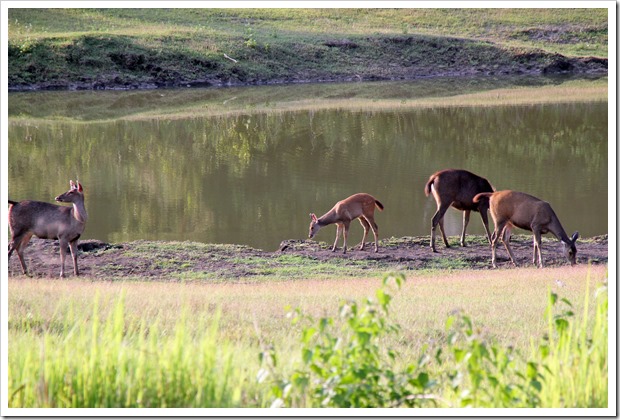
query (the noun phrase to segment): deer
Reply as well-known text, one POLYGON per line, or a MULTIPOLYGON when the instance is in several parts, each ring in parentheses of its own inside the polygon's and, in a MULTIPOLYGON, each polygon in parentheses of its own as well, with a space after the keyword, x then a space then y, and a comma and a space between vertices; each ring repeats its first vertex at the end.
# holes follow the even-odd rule
POLYGON ((364 230, 363 238, 359 249, 363 251, 369 228, 372 229, 374 237, 374 252, 378 252, 378 227, 374 219, 374 211, 376 206, 382 212, 384 208, 382 203, 369 194, 363 193, 358 193, 336 203, 332 209, 318 219, 314 213, 310 213, 311 221, 309 228, 309 238, 312 239, 321 228, 335 223, 337 225, 336 238, 331 249, 332 253, 336 251, 339 237, 342 233, 343 241, 343 254, 346 254, 347 246, 347 237, 351 221, 355 219, 359 220, 364 230))
POLYGON ((20 261, 23 273, 27 276, 28 272, 23 253, 31 238, 34 235, 42 239, 58 239, 60 246, 60 260, 61 264, 60 277, 65 277, 64 269, 67 245, 69 246, 72 257, 75 276, 79 276, 77 260, 77 243, 85 227, 88 217, 84 203, 84 196, 83 187, 79 182, 75 183, 71 180, 69 190, 55 198, 56 202, 72 203, 71 207, 52 204, 45 202, 26 200, 18 202, 8 200, 10 207, 8 216, 11 235, 8 253, 8 259, 16 251, 20 261))
POLYGON ((433 252, 437 252, 435 244, 435 233, 438 224, 446 247, 450 248, 444 229, 443 220, 446 212, 450 206, 463 212, 463 225, 460 240, 460 246, 465 247, 466 228, 469 222, 471 211, 479 212, 484 226, 489 243, 491 243, 491 236, 488 226, 488 203, 482 202, 477 204, 473 200, 474 196, 479 193, 495 191, 494 187, 484 178, 465 170, 459 169, 446 169, 434 173, 429 177, 424 190, 427 197, 432 193, 437 205, 437 209, 431 220, 431 236, 430 245, 433 252))
POLYGON ((496 260, 496 249, 499 239, 503 242, 510 257, 512 265, 516 267, 514 256, 509 244, 511 229, 516 227, 533 232, 533 255, 532 262, 539 268, 544 267, 541 252, 541 235, 551 232, 563 245, 563 253, 572 266, 576 264, 576 258, 577 252, 575 244, 580 235, 577 231, 569 238, 550 204, 540 199, 525 193, 511 190, 498 191, 498 192, 477 194, 474 198, 474 202, 488 201, 491 214, 495 226, 491 241, 492 259, 492 267, 497 269, 496 260))

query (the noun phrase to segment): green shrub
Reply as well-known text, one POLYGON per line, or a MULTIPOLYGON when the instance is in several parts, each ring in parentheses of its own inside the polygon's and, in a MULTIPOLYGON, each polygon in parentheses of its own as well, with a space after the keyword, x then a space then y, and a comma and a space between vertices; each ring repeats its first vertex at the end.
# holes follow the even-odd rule
POLYGON ((264 380, 271 374, 271 390, 275 398, 271 407, 357 407, 361 408, 376 407, 416 407, 434 403, 434 396, 429 392, 436 386, 423 369, 428 359, 424 356, 415 364, 410 364, 400 371, 393 368, 396 356, 392 351, 383 349, 382 341, 385 336, 399 331, 399 326, 388 320, 389 304, 392 299, 390 292, 391 287, 399 288, 405 277, 401 274, 391 274, 383 277, 383 286, 377 290, 375 299, 368 298, 360 304, 353 301, 342 302, 339 309, 340 329, 333 318, 325 317, 316 320, 297 309, 293 314, 293 325, 305 323, 301 331, 301 352, 302 366, 296 369, 289 378, 283 378, 277 372, 277 355, 272 347, 259 355, 263 366, 259 374, 259 380, 264 380))
POLYGON ((469 316, 461 313, 449 316, 446 324, 447 342, 438 348, 432 358, 425 347, 417 362, 399 369, 396 354, 383 346, 386 337, 399 331, 401 326, 388 320, 392 283, 399 289, 405 276, 392 274, 386 276, 374 299, 368 298, 360 304, 350 301, 341 303, 338 318, 324 317, 317 320, 297 310, 291 313, 293 325, 301 325, 301 363, 289 376, 279 373, 277 353, 272 346, 260 353, 261 369, 258 375, 259 382, 269 383, 273 407, 384 407, 421 407, 425 406, 514 408, 519 407, 606 407, 608 387, 607 321, 608 301, 605 287, 598 289, 594 321, 589 318, 587 292, 583 319, 579 322, 573 320, 572 303, 550 292, 546 312, 548 331, 544 337, 532 341, 532 351, 527 357, 507 347, 498 344, 473 322, 469 316), (566 306, 558 311, 556 307, 559 301, 566 306))

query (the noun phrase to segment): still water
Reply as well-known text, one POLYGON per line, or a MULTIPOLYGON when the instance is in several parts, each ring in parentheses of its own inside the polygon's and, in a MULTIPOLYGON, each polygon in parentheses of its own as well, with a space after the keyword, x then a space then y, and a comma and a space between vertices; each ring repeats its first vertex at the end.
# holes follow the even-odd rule
MULTIPOLYGON (((10 198, 49 201, 68 188, 68 180, 78 177, 85 189, 89 221, 82 237, 117 242, 142 239, 244 244, 266 250, 276 250, 282 240, 307 238, 310 211, 320 215, 329 210, 335 202, 357 192, 371 193, 385 205, 385 211, 375 213, 380 238, 430 234, 430 220, 436 208, 433 198, 424 196, 423 186, 431 173, 443 168, 465 168, 487 178, 498 189, 522 190, 551 202, 568 234, 578 229, 583 237, 607 233, 608 202, 607 102, 572 103, 524 106, 468 107, 350 111, 339 108, 254 113, 246 103, 236 113, 207 117, 195 113, 181 117, 173 111, 183 103, 196 103, 208 97, 220 104, 246 97, 260 98, 261 104, 278 95, 314 95, 310 87, 257 87, 240 89, 205 89, 141 92, 50 92, 9 95, 9 146, 8 189, 10 198), (168 111, 151 118, 125 118, 148 109, 168 111)), ((369 84, 377 96, 406 97, 414 93, 415 84, 369 84)), ((449 235, 459 235, 462 213, 450 209, 444 222, 449 235)), ((425 86, 425 94, 449 95, 458 82, 442 81, 434 89, 425 86)), ((328 226, 315 239, 332 243, 336 229, 328 226)), ((484 233, 479 217, 473 214, 469 232, 484 233)), ((361 240, 361 226, 352 224, 350 243, 361 240)), ((340 93, 344 99, 363 84, 357 84, 340 93)))

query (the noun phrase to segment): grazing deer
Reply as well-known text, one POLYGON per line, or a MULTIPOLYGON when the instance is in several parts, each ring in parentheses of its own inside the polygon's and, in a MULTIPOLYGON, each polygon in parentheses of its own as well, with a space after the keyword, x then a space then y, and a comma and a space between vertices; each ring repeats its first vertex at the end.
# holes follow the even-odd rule
POLYGON ((374 251, 378 253, 378 227, 374 220, 374 210, 375 206, 381 211, 385 208, 381 203, 372 196, 364 193, 358 193, 336 203, 332 209, 318 219, 314 213, 310 213, 311 221, 309 228, 309 238, 313 238, 321 228, 334 223, 337 225, 336 239, 331 250, 335 251, 339 237, 342 231, 343 241, 343 253, 346 253, 348 232, 351 221, 358 218, 364 230, 363 238, 359 249, 363 250, 368 231, 371 227, 375 241, 374 251))
POLYGON ((444 244, 448 249, 449 245, 444 229, 443 219, 446 212, 450 206, 463 211, 463 226, 460 241, 460 246, 465 246, 465 235, 471 211, 479 212, 489 241, 491 243, 491 237, 488 226, 488 202, 476 203, 472 200, 476 194, 484 192, 493 192, 494 188, 486 179, 465 170, 453 169, 445 169, 431 175, 425 186, 425 193, 427 197, 432 193, 437 205, 437 210, 432 219, 431 226, 431 248, 433 252, 437 252, 435 246, 435 233, 437 225, 439 225, 444 244))
POLYGON ((501 239, 509 254, 512 264, 516 266, 515 259, 509 244, 510 232, 513 226, 533 232, 534 238, 533 264, 541 268, 543 267, 541 251, 541 235, 551 232, 562 242, 564 254, 572 266, 576 263, 576 256, 577 252, 575 243, 579 236, 578 232, 573 233, 572 237, 568 237, 559 220, 549 203, 527 194, 515 191, 507 190, 491 193, 482 193, 474 196, 474 202, 488 201, 490 210, 495 226, 491 241, 492 255, 492 265, 496 269, 496 250, 497 242, 501 239))
POLYGON ((60 206, 44 202, 25 200, 27 201, 16 202, 9 200, 10 207, 9 212, 9 225, 12 237, 9 245, 8 258, 10 258, 13 251, 17 251, 24 275, 28 275, 26 264, 23 257, 23 252, 33 235, 43 239, 58 239, 60 246, 60 256, 61 266, 60 277, 64 277, 64 267, 67 245, 69 245, 73 260, 74 274, 79 276, 77 261, 77 242, 84 229, 88 217, 84 204, 84 197, 82 184, 70 181, 70 190, 56 197, 56 201, 73 203, 73 207, 60 206))

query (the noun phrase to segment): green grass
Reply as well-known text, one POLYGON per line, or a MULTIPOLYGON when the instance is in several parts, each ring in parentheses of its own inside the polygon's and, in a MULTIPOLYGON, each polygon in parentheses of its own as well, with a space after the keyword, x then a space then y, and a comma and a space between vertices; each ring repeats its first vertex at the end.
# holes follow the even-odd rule
MULTIPOLYGON (((224 406, 258 407, 271 405, 267 388, 254 380, 260 368, 258 354, 272 342, 280 355, 279 367, 284 375, 289 374, 300 360, 299 345, 300 330, 291 327, 286 307, 298 308, 310 316, 321 317, 334 312, 343 299, 358 300, 370 295, 381 283, 376 277, 229 284, 96 281, 85 279, 9 279, 9 406, 45 407, 50 406, 224 406), (178 387, 163 386, 174 382, 178 387)), ((447 344, 446 319, 453 313, 466 313, 475 321, 477 329, 499 346, 510 346, 524 356, 541 349, 538 344, 549 328, 545 313, 549 288, 572 302, 578 328, 594 325, 602 335, 588 334, 587 339, 603 340, 605 318, 585 299, 592 294, 585 281, 589 277, 591 286, 603 282, 607 276, 606 267, 560 268, 446 272, 438 271, 412 274, 390 303, 391 319, 402 326, 398 334, 384 338, 385 346, 398 354, 393 368, 398 369, 418 359, 423 352, 433 352, 447 344), (560 289, 554 282, 559 278, 566 285, 560 289)), ((581 399, 580 387, 562 379, 559 384, 576 389, 574 394, 562 391, 563 401, 552 393, 540 399, 553 406, 600 404, 602 400, 581 399)), ((572 332, 571 351, 557 357, 570 357, 576 370, 581 362, 575 355, 576 348, 583 349, 583 332, 572 332)), ((588 389, 599 389, 606 380, 602 368, 597 377, 580 367, 592 383, 588 389)), ((559 368, 568 366, 559 358, 559 368)), ((576 375, 571 369, 561 375, 576 375)), ((433 375, 441 370, 431 366, 433 375)), ((552 356, 546 362, 551 366, 552 356)))
POLYGON ((589 311, 590 290, 587 286, 582 320, 575 319, 571 301, 549 290, 545 316, 549 322, 545 337, 532 338, 531 353, 523 354, 511 347, 500 344, 463 310, 448 316, 445 329, 447 335, 440 345, 430 351, 425 346, 416 360, 407 362, 401 367, 397 361, 398 353, 384 343, 387 337, 401 334, 401 325, 393 322, 390 304, 405 278, 399 275, 387 275, 373 296, 359 302, 348 300, 341 302, 337 316, 311 317, 298 309, 292 312, 292 325, 300 327, 301 361, 290 375, 280 373, 278 367, 279 354, 271 347, 261 353, 262 368, 258 377, 271 385, 272 407, 484 407, 492 408, 543 407, 608 407, 608 381, 607 286, 598 287, 594 295, 594 321, 589 311), (569 308, 557 308, 558 302, 569 308))
POLYGON ((100 319, 99 303, 96 297, 90 319, 86 323, 82 314, 78 314, 70 308, 59 328, 47 329, 42 333, 34 326, 22 323, 20 335, 11 340, 11 348, 21 348, 25 351, 11 351, 9 380, 12 384, 9 407, 49 407, 62 408, 83 407, 102 408, 125 407, 225 407, 239 404, 242 378, 239 370, 232 367, 232 351, 226 344, 216 341, 217 313, 211 319, 191 320, 201 331, 201 335, 189 335, 186 329, 191 316, 184 311, 172 331, 161 329, 157 321, 144 318, 137 322, 128 322, 124 314, 126 309, 122 295, 115 300, 112 312, 104 319, 100 319), (31 347, 33 335, 40 338, 37 346, 31 347))
MULTIPOLYGON (((360 77, 371 78, 402 77, 421 66, 435 73, 460 67, 480 68, 485 72, 492 72, 504 67, 509 68, 538 50, 570 56, 607 56, 607 9, 252 9, 14 9, 9 11, 9 85, 44 83, 50 84, 91 83, 126 85, 204 81, 227 83, 285 82, 289 80, 339 80, 360 77), (388 70, 385 63, 391 63, 394 68, 388 70)), ((530 57, 532 66, 554 59, 530 57)))

